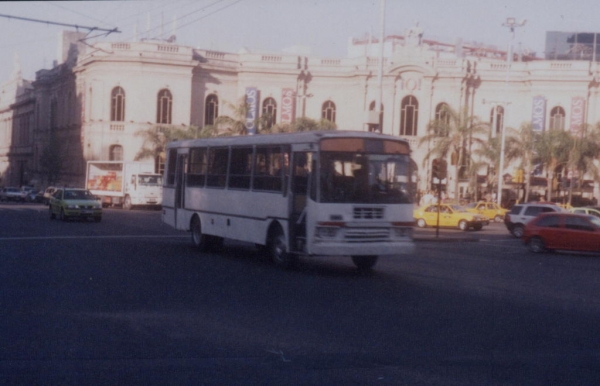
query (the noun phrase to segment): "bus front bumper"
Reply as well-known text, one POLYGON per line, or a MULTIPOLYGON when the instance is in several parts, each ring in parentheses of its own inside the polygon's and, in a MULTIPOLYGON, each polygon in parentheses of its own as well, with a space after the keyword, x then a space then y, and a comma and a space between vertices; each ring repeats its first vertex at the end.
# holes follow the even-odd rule
POLYGON ((395 241, 380 242, 360 243, 334 242, 328 242, 322 241, 313 243, 310 249, 309 253, 313 255, 341 256, 382 255, 388 255, 411 254, 415 252, 415 243, 411 240, 395 241))

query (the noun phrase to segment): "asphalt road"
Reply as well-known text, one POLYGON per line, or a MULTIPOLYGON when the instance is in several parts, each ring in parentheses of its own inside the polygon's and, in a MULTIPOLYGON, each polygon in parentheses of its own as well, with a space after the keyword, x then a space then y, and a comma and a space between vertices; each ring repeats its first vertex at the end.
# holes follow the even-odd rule
POLYGON ((161 224, 159 212, 106 209, 102 223, 51 221, 43 205, 0 204, 0 384, 39 385, 166 385, 585 385, 600 384, 600 258, 592 255, 560 253, 532 255, 499 224, 492 224, 481 232, 442 231, 436 241, 434 229, 417 230, 417 253, 382 258, 371 274, 358 273, 349 258, 304 258, 296 270, 286 271, 275 268, 250 245, 228 241, 219 253, 200 254, 192 248, 188 235, 161 224))

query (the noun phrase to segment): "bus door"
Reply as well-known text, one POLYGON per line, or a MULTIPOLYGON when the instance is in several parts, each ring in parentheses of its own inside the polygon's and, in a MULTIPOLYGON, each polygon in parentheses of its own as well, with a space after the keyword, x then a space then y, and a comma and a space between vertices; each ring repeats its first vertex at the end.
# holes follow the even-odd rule
POLYGON ((312 153, 305 151, 292 152, 292 163, 290 191, 289 195, 291 204, 290 217, 290 227, 289 231, 290 237, 290 246, 293 251, 303 251, 306 242, 307 228, 306 230, 307 218, 307 200, 309 192, 310 180, 309 176, 312 166, 312 153))
POLYGON ((188 154, 177 154, 177 162, 175 180, 175 198, 174 202, 175 212, 175 222, 180 230, 179 225, 184 226, 186 224, 178 224, 182 221, 186 221, 185 217, 182 215, 182 211, 185 207, 185 171, 187 170, 187 166, 188 154))

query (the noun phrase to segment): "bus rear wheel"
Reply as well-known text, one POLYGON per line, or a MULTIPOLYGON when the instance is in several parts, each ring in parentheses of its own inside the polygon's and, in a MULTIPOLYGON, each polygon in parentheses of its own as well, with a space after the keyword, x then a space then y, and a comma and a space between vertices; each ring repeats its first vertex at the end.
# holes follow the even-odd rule
POLYGON ((287 252, 287 245, 284 233, 280 227, 276 226, 271 233, 269 239, 267 247, 269 253, 272 260, 275 265, 281 268, 291 268, 295 266, 297 262, 297 257, 293 254, 287 252))
POLYGON ((378 256, 370 255, 366 256, 352 256, 352 260, 355 265, 359 270, 364 271, 370 270, 376 265, 378 258, 378 256))

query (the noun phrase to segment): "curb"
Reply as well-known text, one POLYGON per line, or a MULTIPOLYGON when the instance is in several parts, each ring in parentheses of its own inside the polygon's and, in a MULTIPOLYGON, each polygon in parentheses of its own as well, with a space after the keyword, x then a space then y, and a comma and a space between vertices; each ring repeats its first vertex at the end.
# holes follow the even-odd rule
POLYGON ((415 242, 477 242, 481 241, 477 238, 459 237, 437 237, 433 236, 433 237, 429 236, 431 237, 417 237, 413 238, 414 243, 415 242))

